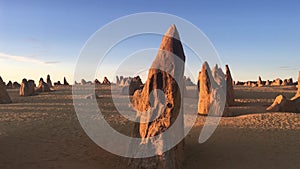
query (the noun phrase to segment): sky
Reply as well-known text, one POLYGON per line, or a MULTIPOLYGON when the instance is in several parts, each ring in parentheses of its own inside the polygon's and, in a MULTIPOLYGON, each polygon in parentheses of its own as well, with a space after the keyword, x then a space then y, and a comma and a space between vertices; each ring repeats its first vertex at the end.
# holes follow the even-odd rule
MULTIPOLYGON (((87 41, 94 33, 105 25, 123 16, 143 12, 159 12, 172 14, 187 20, 199 28, 210 40, 216 49, 222 62, 230 66, 233 78, 235 81, 257 80, 259 75, 264 80, 271 80, 278 77, 283 79, 292 77, 296 81, 300 67, 300 2, 296 0, 226 0, 222 1, 212 0, 203 1, 199 0, 191 1, 161 1, 155 0, 147 1, 143 0, 119 1, 110 0, 88 1, 30 1, 0 0, 0 74, 5 82, 9 80, 21 82, 23 78, 33 79, 37 81, 41 77, 46 78, 47 74, 51 75, 52 81, 62 81, 64 76, 71 82, 73 81, 74 71, 80 53, 87 41)), ((132 42, 125 42, 110 53, 111 59, 107 61, 105 67, 115 67, 114 62, 118 62, 131 52, 146 48, 159 49, 161 36, 148 36, 133 38, 132 42)), ((96 76, 100 81, 107 75, 112 81, 114 74, 107 68, 106 71, 97 72, 96 76)), ((196 75, 202 63, 193 63, 196 70, 190 70, 196 75)), ((187 56, 188 49, 184 48, 187 56)), ((150 56, 148 63, 151 63, 150 56)), ((155 57, 155 51, 152 56, 155 57)))

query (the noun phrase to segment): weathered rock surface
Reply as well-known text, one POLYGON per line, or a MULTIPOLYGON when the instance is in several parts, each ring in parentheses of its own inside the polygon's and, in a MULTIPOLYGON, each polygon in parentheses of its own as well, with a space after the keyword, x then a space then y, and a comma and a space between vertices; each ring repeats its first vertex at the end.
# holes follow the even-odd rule
POLYGON ((86 85, 87 83, 85 79, 81 79, 81 85, 86 85))
POLYGON ((234 104, 234 96, 233 81, 230 70, 228 65, 225 66, 226 75, 225 76, 227 90, 226 88, 226 106, 233 106, 234 104))
POLYGON ((259 77, 257 83, 258 88, 259 87, 262 87, 264 85, 262 80, 260 76, 259 77))
POLYGON ((298 81, 298 86, 297 84, 298 89, 297 94, 300 95, 300 72, 299 70, 298 81))
POLYGON ((31 96, 35 95, 35 91, 36 85, 34 81, 35 80, 28 80, 28 88, 29 96, 31 96))
POLYGON ((274 80, 273 81, 271 84, 273 86, 280 86, 282 84, 282 80, 279 78, 278 78, 274 80))
POLYGON ((63 84, 67 86, 69 85, 69 84, 64 76, 64 83, 63 84))
POLYGON ((6 89, 6 86, 2 79, 2 77, 0 77, 0 104, 5 104, 12 103, 12 101, 6 89))
POLYGON ((43 78, 40 78, 39 84, 36 89, 35 91, 38 92, 50 92, 51 91, 49 85, 48 84, 44 82, 43 78))
POLYGON ((22 81, 20 88, 20 90, 19 95, 22 96, 31 96, 35 94, 35 84, 33 80, 26 81, 28 80, 24 78, 22 81))
POLYGON ((97 79, 95 79, 94 84, 97 85, 101 85, 101 82, 97 79))
POLYGON ((104 79, 102 83, 104 85, 110 85, 111 83, 106 76, 105 78, 104 76, 104 79))
MULTIPOLYGON (((183 109, 181 107, 183 92, 179 90, 184 88, 184 83, 183 78, 185 57, 176 27, 172 25, 164 36, 156 57, 149 71, 147 80, 142 90, 138 90, 133 94, 132 105, 137 111, 137 119, 142 123, 136 123, 133 134, 134 137, 139 137, 143 140, 140 146, 148 147, 147 145, 154 146, 157 156, 149 158, 139 159, 133 159, 130 163, 131 168, 136 169, 177 169, 181 166, 183 151, 183 141, 167 152, 163 152, 162 148, 168 146, 169 142, 160 135, 172 126, 174 130, 167 138, 172 140, 182 136, 183 136, 183 114, 179 112, 183 109)), ((140 151, 149 151, 141 148, 140 151)))
POLYGON ((119 85, 120 84, 120 80, 118 76, 116 76, 116 85, 119 85))
POLYGON ((12 89, 13 87, 13 83, 10 81, 9 81, 6 86, 8 90, 9 89, 12 89))
POLYGON ((22 96, 29 96, 29 88, 27 79, 23 79, 21 85, 19 95, 22 96))
POLYGON ((226 102, 226 95, 225 90, 226 92, 225 85, 226 85, 225 76, 222 70, 217 65, 213 68, 212 72, 207 62, 203 62, 202 69, 200 75, 198 79, 200 86, 199 96, 198 109, 198 113, 201 115, 208 115, 210 112, 210 115, 215 116, 222 116, 223 110, 225 106, 226 102), (212 109, 211 113, 210 109, 212 109))
POLYGON ((52 86, 52 82, 50 76, 51 75, 47 75, 47 77, 46 81, 49 87, 51 88, 52 86))
POLYGON ((244 85, 246 83, 244 82, 237 81, 236 83, 235 81, 235 85, 244 85))
POLYGON ((215 65, 215 66, 212 70, 212 77, 214 81, 212 84, 212 97, 210 109, 212 109, 211 115, 214 116, 229 116, 225 113, 227 112, 223 112, 226 104, 226 84, 225 75, 222 70, 222 69, 217 66, 219 65, 215 65))
POLYGON ((294 83, 292 78, 288 78, 290 79, 287 79, 287 85, 293 85, 293 83, 294 83))
POLYGON ((129 95, 133 95, 136 90, 142 89, 143 85, 143 84, 140 77, 138 76, 137 76, 133 78, 130 83, 129 88, 129 95))
POLYGON ((59 86, 62 85, 60 81, 54 83, 55 86, 59 86))
POLYGON ((120 82, 120 86, 129 86, 132 79, 131 77, 124 77, 126 78, 122 78, 122 80, 120 82))
POLYGON ((284 79, 281 85, 283 86, 287 86, 288 84, 287 79, 284 79))
POLYGON ((299 70, 298 81, 298 86, 297 84, 298 89, 296 94, 295 95, 291 100, 294 100, 300 97, 300 72, 299 70))
POLYGON ((270 106, 266 109, 267 111, 276 112, 287 112, 300 113, 300 97, 296 97, 290 100, 286 98, 286 97, 282 95, 278 95, 275 99, 275 100, 271 106, 270 106))
POLYGON ((13 88, 17 88, 16 89, 20 88, 21 85, 17 82, 14 82, 13 84, 13 88))
POLYGON ((212 97, 211 99, 211 95, 212 89, 211 80, 212 76, 210 68, 207 62, 204 62, 202 66, 201 73, 200 72, 198 78, 199 90, 199 96, 198 109, 198 113, 202 115, 206 115, 209 113, 209 109, 212 97))
POLYGON ((200 83, 201 71, 198 73, 197 84, 198 94, 200 91, 200 83))

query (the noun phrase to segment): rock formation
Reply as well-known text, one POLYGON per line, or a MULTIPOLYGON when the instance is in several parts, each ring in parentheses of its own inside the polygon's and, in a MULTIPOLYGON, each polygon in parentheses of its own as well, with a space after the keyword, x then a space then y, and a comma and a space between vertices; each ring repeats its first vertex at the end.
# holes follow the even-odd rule
POLYGON ((129 77, 127 77, 119 76, 123 78, 120 78, 120 81, 119 86, 129 86, 133 78, 129 77))
POLYGON ((55 86, 59 86, 62 85, 60 81, 54 83, 55 86))
POLYGON ((268 86, 269 86, 271 82, 268 80, 267 80, 265 85, 268 86))
POLYGON ((271 84, 273 86, 280 86, 282 84, 282 80, 279 78, 275 79, 271 84))
POLYGON ((225 77, 227 90, 226 88, 226 106, 230 106, 234 105, 234 95, 233 82, 230 70, 228 66, 227 64, 225 67, 226 74, 225 77))
POLYGON ((48 84, 44 82, 43 78, 40 78, 39 84, 36 89, 35 91, 38 92, 50 92, 51 91, 49 85, 48 84))
POLYGON ((200 91, 200 81, 201 71, 198 73, 197 84, 198 94, 200 91))
POLYGON ((133 78, 130 83, 129 88, 129 95, 133 95, 136 90, 142 89, 143 85, 143 84, 139 76, 137 76, 133 78))
POLYGON ((291 78, 287 79, 287 85, 293 85, 293 80, 294 79, 291 78))
POLYGON ((119 84, 122 88, 121 94, 124 95, 133 95, 135 91, 143 88, 143 84, 139 76, 137 76, 133 78, 129 77, 122 78, 122 79, 119 84))
POLYGON ((201 73, 199 73, 200 75, 198 76, 199 92, 198 112, 198 113, 202 115, 206 115, 208 114, 211 100, 211 81, 210 77, 212 77, 210 68, 207 62, 204 62, 202 66, 201 73))
MULTIPOLYGON (((299 70, 298 81, 298 90, 295 96, 289 100, 285 96, 281 95, 277 96, 275 99, 275 100, 272 105, 267 108, 266 110, 269 111, 285 112, 289 112, 300 113, 300 77, 300 72, 299 70)), ((286 80, 287 85, 288 84, 293 83, 292 79, 288 80, 286 80)))
POLYGON ((9 81, 6 86, 8 90, 9 89, 12 89, 13 87, 13 83, 10 81, 9 81))
POLYGON ((5 104, 12 103, 11 99, 6 89, 6 86, 1 77, 0 78, 0 104, 5 104))
POLYGON ((246 83, 238 81, 234 83, 236 84, 234 85, 244 85, 246 83))
POLYGON ((63 84, 67 86, 69 85, 69 84, 64 76, 64 83, 63 84))
POLYGON ((116 76, 116 85, 119 85, 120 84, 120 80, 118 76, 116 76))
POLYGON ((29 88, 27 79, 24 78, 22 81, 19 94, 21 96, 29 96, 29 88))
POLYGON ((120 76, 119 81, 120 84, 121 82, 122 81, 124 77, 122 76, 120 76))
POLYGON ((260 76, 259 77, 257 83, 258 88, 259 87, 262 87, 263 86, 263 82, 260 76))
POLYGON ((102 83, 104 85, 110 85, 111 84, 109 80, 108 81, 107 77, 104 77, 104 79, 102 83))
POLYGON ((298 89, 296 94, 295 95, 291 100, 295 100, 299 98, 300 98, 300 72, 299 70, 298 81, 298 86, 297 84, 298 89))
POLYGON ((97 79, 95 79, 94 84, 97 85, 101 85, 101 82, 97 79))
MULTIPOLYGON (((0 83, 4 85, 5 87, 6 85, 6 83, 2 80, 0 83)), ((1 77, 1 79, 2 79, 2 78, 1 77)))
POLYGON ((16 89, 20 88, 21 85, 17 82, 14 82, 13 84, 13 88, 17 88, 16 89))
POLYGON ((256 83, 251 83, 251 87, 257 87, 259 85, 256 83))
POLYGON ((212 70, 212 76, 213 80, 212 85, 212 92, 210 109, 212 109, 212 112, 210 112, 212 116, 227 116, 229 115, 225 112, 222 111, 224 110, 226 103, 226 84, 225 75, 222 70, 222 69, 217 66, 216 64, 212 70))
POLYGON ((286 98, 286 97, 282 95, 278 95, 275 99, 275 100, 272 105, 267 108, 266 110, 270 112, 287 112, 300 113, 300 97, 296 97, 290 100, 286 98))
POLYGON ((35 91, 36 85, 34 81, 35 80, 28 80, 28 88, 29 96, 35 95, 35 91))
POLYGON ((300 70, 299 72, 298 79, 298 83, 297 87, 298 87, 297 95, 300 95, 300 70))
POLYGON ((46 81, 49 87, 51 88, 52 86, 52 82, 50 78, 50 75, 47 75, 47 80, 46 81))
POLYGON ((284 79, 281 85, 283 86, 287 86, 288 84, 288 83, 287 79, 284 79))
POLYGON ((172 25, 164 36, 158 52, 149 70, 148 77, 143 89, 135 91, 132 101, 132 105, 137 111, 137 118, 140 122, 135 124, 133 135, 135 137, 139 137, 143 140, 140 144, 140 149, 138 148, 139 153, 147 152, 148 151, 147 147, 154 146, 154 150, 157 154, 155 157, 138 159, 133 159, 130 164, 131 168, 136 169, 178 169, 181 165, 183 153, 183 142, 180 143, 173 148, 166 152, 163 152, 163 147, 168 147, 169 142, 159 134, 161 134, 172 126, 172 132, 165 137, 171 140, 183 137, 183 114, 180 112, 182 108, 181 106, 183 93, 179 88, 183 89, 184 83, 183 78, 185 57, 176 27, 172 25))
POLYGON ((195 84, 191 81, 190 77, 183 76, 185 77, 184 78, 185 86, 195 86, 195 84))
POLYGON ((211 72, 208 62, 204 62, 202 66, 201 72, 198 78, 198 79, 200 86, 199 96, 198 109, 198 113, 201 115, 208 115, 212 107, 213 109, 210 115, 217 116, 222 116, 222 112, 216 110, 223 110, 226 103, 226 95, 225 90, 226 92, 225 85, 226 85, 225 76, 222 70, 216 65, 211 72))
POLYGON ((81 79, 81 85, 86 85, 87 83, 85 79, 81 79))
POLYGON ((22 96, 31 96, 35 94, 35 84, 33 80, 26 81, 28 80, 24 78, 22 81, 20 88, 20 90, 19 95, 22 96))
POLYGON ((123 80, 120 80, 119 86, 125 86, 125 79, 121 79, 123 80))
POLYGON ((93 82, 91 81, 87 81, 86 84, 89 85, 93 85, 93 82))
POLYGON ((124 78, 123 80, 123 84, 121 85, 125 86, 129 86, 132 79, 131 77, 127 77, 129 78, 124 78))
POLYGON ((258 84, 256 82, 248 81, 244 83, 244 86, 253 87, 254 87, 258 84))

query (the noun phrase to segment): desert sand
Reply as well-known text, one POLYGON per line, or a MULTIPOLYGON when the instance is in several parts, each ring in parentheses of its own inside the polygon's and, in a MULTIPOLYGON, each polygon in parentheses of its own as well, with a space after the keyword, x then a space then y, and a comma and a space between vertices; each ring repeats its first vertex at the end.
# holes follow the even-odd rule
MULTIPOLYGON (((203 168, 208 169, 258 169, 262 168, 283 169, 300 169, 300 114, 293 113, 271 112, 265 113, 265 109, 273 102, 275 97, 282 92, 288 99, 294 96, 297 90, 294 86, 276 87, 254 87, 234 86, 235 96, 235 105, 227 110, 236 117, 223 117, 216 131, 208 141, 202 144, 198 144, 198 137, 205 120, 206 116, 199 116, 194 127, 185 140, 185 159, 183 165, 183 169, 203 168)), ((9 88, 8 92, 13 102, 12 104, 5 104, 0 106, 0 169, 29 169, 42 168, 48 169, 52 168, 71 169, 83 168, 88 169, 122 169, 127 167, 128 159, 116 156, 104 150, 98 146, 85 134, 78 121, 73 105, 71 87, 59 87, 53 92, 44 92, 35 96, 19 97, 19 90, 9 88)), ((106 120, 120 132, 129 135, 134 125, 119 115, 111 102, 110 86, 98 86, 96 92, 99 97, 98 101, 106 120)), ((121 105, 127 107, 129 105, 121 105)))

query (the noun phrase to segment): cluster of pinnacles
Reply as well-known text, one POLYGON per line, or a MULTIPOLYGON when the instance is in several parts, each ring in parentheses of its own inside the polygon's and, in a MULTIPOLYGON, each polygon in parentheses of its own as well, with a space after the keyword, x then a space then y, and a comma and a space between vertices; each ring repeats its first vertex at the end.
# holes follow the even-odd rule
MULTIPOLYGON (((117 77, 117 84, 121 86, 128 86, 129 95, 132 95, 132 104, 137 112, 136 118, 141 123, 135 123, 133 132, 133 136, 142 139, 141 145, 146 143, 151 144, 156 148, 157 156, 148 158, 137 158, 130 161, 131 168, 136 169, 147 168, 164 169, 176 169, 180 168, 183 157, 184 140, 166 152, 163 152, 162 147, 168 147, 168 143, 160 134, 168 130, 171 126, 175 128, 174 132, 168 135, 168 139, 184 136, 184 123, 183 114, 180 113, 183 108, 181 103, 184 102, 183 98, 187 80, 184 76, 185 62, 185 56, 178 32, 174 24, 171 26, 163 37, 158 53, 149 70, 147 79, 144 86, 139 76, 132 78, 117 77), (149 121, 152 117, 154 121, 149 121), (174 124, 176 120, 180 122, 174 124)), ((211 71, 208 62, 204 62, 197 81, 198 89, 198 114, 203 115, 228 116, 222 112, 215 114, 215 111, 210 111, 217 108, 222 110, 235 104, 234 99, 233 80, 228 65, 225 66, 225 75, 222 70, 216 64, 211 71)), ((300 73, 299 71, 298 87, 298 91, 295 97, 289 100, 280 94, 275 101, 267 110, 300 112, 299 104, 300 98, 300 73)), ((35 95, 35 92, 50 92, 52 87, 52 82, 48 74, 46 82, 41 78, 37 88, 33 80, 23 79, 20 88, 20 96, 30 96, 35 95)), ((0 103, 10 103, 12 102, 6 90, 6 86, 0 76, 0 103)), ((259 86, 265 85, 270 82, 264 83, 259 76, 258 82, 254 85, 259 86)), ((105 77, 102 84, 111 85, 110 81, 105 77)), ((64 86, 69 84, 64 77, 64 86)), ((94 84, 101 84, 96 78, 94 84)), ((89 83, 82 79, 81 84, 89 83)), ((272 84, 282 83, 275 80, 272 84)), ((53 85, 62 85, 59 81, 53 85)), ((12 86, 10 82, 8 86, 12 86)))
MULTIPOLYGON (((160 145, 161 143, 168 144, 168 142, 159 136, 174 124, 175 120, 181 121, 174 127, 176 132, 168 135, 168 140, 174 137, 183 136, 183 116, 180 112, 182 109, 181 104, 184 100, 182 99, 185 91, 185 80, 184 76, 185 56, 176 26, 172 25, 163 37, 158 53, 149 70, 147 79, 142 89, 138 89, 133 93, 132 104, 137 112, 137 118, 140 122, 135 125, 133 133, 134 137, 142 138, 143 142, 141 144, 145 143, 154 145, 157 152, 161 152, 161 148, 169 145, 160 145), (154 120, 150 122, 145 122, 145 119, 149 120, 151 116, 154 120)), ((226 68, 226 76, 223 72, 217 65, 211 71, 207 62, 205 62, 199 75, 198 80, 199 97, 198 110, 199 114, 207 115, 213 106, 217 106, 222 102, 227 106, 234 105, 233 82, 228 65, 226 68)), ((131 160, 130 165, 133 169, 148 168, 157 168, 162 169, 169 168, 175 169, 180 168, 183 153, 184 141, 182 141, 169 151, 150 158, 137 159, 131 160)), ((117 78, 117 82, 122 83, 122 79, 117 78)), ((221 116, 223 114, 211 114, 221 116)))
MULTIPOLYGON (((16 82, 12 83, 13 82, 9 81, 6 86, 5 83, 0 76, 0 104, 3 104, 12 103, 12 101, 8 94, 7 89, 19 89, 19 95, 22 96, 33 96, 41 92, 51 92, 53 87, 52 82, 50 78, 50 75, 47 75, 47 80, 48 81, 44 82, 43 78, 40 78, 38 86, 37 87, 34 81, 35 80, 27 80, 25 77, 22 81, 21 84, 20 84, 16 82)), ((65 77, 64 79, 64 85, 69 85, 65 77)), ((57 85, 63 85, 58 81, 59 82, 53 84, 57 85)))

